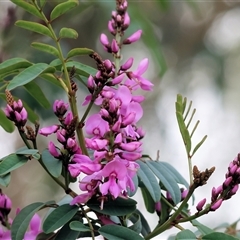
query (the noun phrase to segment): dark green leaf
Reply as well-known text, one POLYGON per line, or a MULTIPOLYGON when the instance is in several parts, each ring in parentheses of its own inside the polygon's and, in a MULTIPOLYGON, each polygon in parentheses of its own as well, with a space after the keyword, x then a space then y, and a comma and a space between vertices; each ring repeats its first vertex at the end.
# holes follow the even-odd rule
POLYGON ((28 159, 26 156, 22 155, 11 154, 5 157, 0 160, 0 175, 4 175, 11 172, 12 171, 20 167, 26 163, 27 163, 28 159))
POLYGON ((87 77, 90 75, 94 75, 93 76, 96 74, 97 70, 89 66, 83 64, 76 61, 70 61, 66 63, 66 65, 69 71, 71 70, 73 66, 74 66, 76 70, 76 74, 77 74, 87 77))
POLYGON ((80 233, 76 231, 70 229, 69 224, 69 222, 67 223, 61 228, 57 234, 57 236, 53 239, 56 240, 74 240, 78 239, 80 233))
POLYGON ((78 207, 76 206, 72 206, 68 204, 65 204, 60 206, 54 210, 48 215, 43 224, 43 230, 45 233, 49 233, 56 230, 64 225, 70 220, 71 220, 78 210, 78 207))
POLYGON ((91 231, 89 227, 85 226, 82 222, 78 221, 73 221, 69 224, 70 228, 71 229, 75 231, 84 232, 86 232, 91 231))
POLYGON ((128 198, 129 199, 118 198, 114 200, 113 199, 109 199, 104 202, 104 206, 102 210, 100 208, 100 202, 96 199, 91 199, 87 202, 87 206, 91 209, 97 212, 108 215, 121 216, 123 216, 131 213, 135 211, 137 202, 132 199, 128 198))
POLYGON ((139 215, 140 217, 142 227, 141 232, 141 233, 144 237, 148 235, 151 231, 150 227, 147 220, 145 218, 143 214, 137 209, 136 209, 135 213, 139 215))
POLYGON ((59 33, 59 38, 69 38, 76 39, 78 38, 78 34, 77 31, 71 28, 61 28, 60 32, 59 33))
POLYGON ((41 233, 37 236, 36 240, 40 240, 53 239, 53 237, 55 234, 56 233, 51 233, 47 234, 42 232, 43 233, 41 233))
POLYGON ((50 172, 52 176, 56 177, 56 178, 60 176, 62 171, 62 162, 58 159, 54 158, 49 152, 46 148, 42 153, 42 160, 44 164, 48 170, 50 172))
POLYGON ((23 20, 19 20, 14 24, 17 26, 28 30, 33 32, 40 33, 38 34, 49 36, 47 37, 53 38, 52 35, 52 34, 49 29, 45 26, 39 23, 28 21, 23 20))
POLYGON ((35 154, 39 152, 38 149, 28 149, 27 147, 23 147, 19 149, 15 152, 15 153, 19 155, 31 155, 35 154))
POLYGON ((12 121, 9 120, 6 116, 2 109, 0 109, 0 126, 7 132, 12 133, 14 131, 15 127, 12 121))
POLYGON ((202 237, 202 240, 239 240, 239 239, 234 237, 234 236, 229 235, 225 233, 219 232, 213 232, 215 233, 211 233, 206 235, 202 237))
POLYGON ((27 229, 30 221, 35 213, 45 205, 46 204, 41 202, 37 202, 29 205, 22 209, 16 216, 12 224, 11 229, 11 234, 12 240, 22 240, 27 229))
POLYGON ((148 212, 153 213, 155 212, 155 203, 146 187, 144 186, 140 188, 142 193, 143 198, 145 206, 148 212))
POLYGON ((32 4, 25 1, 13 0, 10 1, 12 2, 18 6, 22 8, 26 11, 33 15, 38 17, 43 20, 44 19, 43 17, 37 8, 32 4))
POLYGON ((134 196, 138 189, 138 179, 137 175, 134 175, 134 177, 132 179, 135 187, 134 191, 130 191, 132 190, 128 189, 128 196, 130 197, 134 196))
POLYGON ((8 85, 7 88, 9 91, 15 88, 26 84, 30 82, 40 75, 42 73, 49 72, 47 73, 51 72, 51 73, 55 71, 55 69, 47 64, 45 63, 37 63, 25 69, 12 79, 8 85))
POLYGON ((9 184, 11 179, 11 175, 12 174, 8 173, 7 174, 0 176, 0 185, 5 186, 3 187, 7 187, 9 184))
POLYGON ((175 239, 178 240, 196 240, 197 238, 193 232, 189 230, 183 230, 177 234, 175 239))
POLYGON ((141 219, 140 215, 135 212, 134 213, 130 215, 128 219, 134 224, 130 226, 129 225, 129 229, 130 229, 139 234, 141 233, 142 228, 141 219))
POLYGON ((60 71, 62 67, 62 63, 60 59, 56 59, 52 61, 52 63, 51 61, 49 65, 53 67, 57 70, 60 71))
POLYGON ((196 220, 192 220, 191 222, 193 226, 197 227, 200 233, 203 235, 209 234, 214 232, 214 230, 202 224, 196 220))
POLYGON ((161 190, 158 181, 157 181, 155 176, 153 173, 146 164, 139 160, 139 161, 136 162, 140 165, 140 168, 137 173, 138 177, 142 180, 143 184, 145 185, 149 192, 151 196, 154 201, 155 202, 156 202, 160 201, 161 195, 161 190))
POLYGON ((115 240, 143 240, 143 239, 140 235, 133 231, 128 228, 122 226, 114 225, 105 225, 99 229, 99 233, 104 237, 108 239, 115 240))
POLYGON ((23 105, 28 113, 28 118, 31 122, 35 124, 37 121, 38 123, 39 118, 37 114, 27 105, 27 103, 22 100, 23 104, 23 105))
POLYGON ((54 47, 48 44, 36 42, 34 42, 30 45, 34 48, 41 51, 46 52, 53 55, 57 57, 59 57, 59 53, 57 49, 54 47))
POLYGON ((147 159, 146 163, 153 172, 159 179, 166 189, 170 194, 175 204, 179 203, 181 199, 181 192, 179 187, 175 179, 170 175, 169 175, 168 171, 165 171, 165 170, 161 165, 159 162, 153 161, 148 161, 147 159))
POLYGON ((40 7, 43 8, 47 1, 48 0, 39 0, 40 7))
POLYGON ((36 99, 37 102, 43 107, 47 109, 51 107, 51 105, 48 100, 45 96, 43 92, 39 86, 33 81, 30 82, 24 85, 24 87, 31 96, 36 99))
POLYGON ((59 87, 63 88, 63 87, 58 79, 56 79, 56 78, 53 74, 47 73, 43 73, 45 74, 42 74, 38 77, 40 77, 59 87))
POLYGON ((32 65, 33 64, 28 61, 22 58, 13 58, 8 60, 7 60, 1 63, 0 66, 0 74, 7 73, 5 72, 10 72, 14 71, 18 69, 26 68, 32 65))
POLYGON ((93 53, 94 51, 92 49, 84 48, 75 48, 71 50, 70 50, 67 55, 67 58, 70 58, 76 56, 88 55, 93 53))
POLYGON ((74 8, 78 5, 78 1, 76 0, 68 0, 67 2, 61 3, 56 6, 52 11, 50 16, 50 20, 52 21, 65 13, 73 8, 74 8))

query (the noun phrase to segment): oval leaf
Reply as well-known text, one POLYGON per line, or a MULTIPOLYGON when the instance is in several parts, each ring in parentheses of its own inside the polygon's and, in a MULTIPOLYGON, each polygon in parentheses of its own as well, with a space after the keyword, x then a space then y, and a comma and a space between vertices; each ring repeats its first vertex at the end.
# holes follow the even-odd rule
POLYGON ((50 16, 50 20, 52 21, 65 13, 71 9, 76 7, 78 5, 78 1, 76 0, 68 0, 67 2, 61 3, 56 6, 52 11, 50 16))
POLYGON ((75 231, 84 232, 86 232, 91 231, 89 227, 85 226, 82 222, 78 221, 72 221, 69 226, 71 227, 69 228, 75 231))
POLYGON ((15 88, 26 84, 30 82, 40 75, 41 73, 46 72, 50 72, 54 71, 54 68, 45 63, 37 63, 27 68, 21 72, 11 80, 7 87, 7 88, 9 91, 14 89, 15 88))
POLYGON ((67 69, 70 71, 74 65, 76 71, 76 75, 77 74, 87 77, 89 77, 89 75, 93 75, 94 76, 97 72, 97 70, 89 66, 83 64, 76 61, 70 61, 66 63, 67 69))
POLYGON ((158 163, 160 162, 152 161, 148 161, 147 159, 146 163, 153 172, 159 179, 166 189, 170 194, 175 204, 179 203, 181 199, 181 192, 179 187, 175 179, 170 175, 169 174, 163 166, 158 163))
POLYGON ((148 212, 153 213, 155 212, 155 203, 149 192, 145 186, 144 186, 140 188, 141 190, 141 191, 143 198, 145 206, 148 212))
POLYGON ((137 173, 138 177, 142 180, 142 182, 146 187, 155 203, 159 201, 160 201, 161 197, 161 190, 158 181, 157 181, 155 176, 153 173, 146 164, 141 161, 137 161, 137 162, 140 166, 140 168, 137 173))
POLYGON ((69 38, 76 39, 78 38, 78 34, 77 31, 71 28, 62 28, 59 33, 59 38, 69 38))
POLYGON ((7 132, 12 133, 14 131, 15 127, 12 121, 9 120, 6 116, 2 109, 0 109, 0 126, 7 132))
POLYGON ((184 230, 182 231, 177 234, 175 239, 178 240, 196 240, 197 238, 193 232, 189 230, 184 230))
POLYGON ((122 226, 114 225, 105 225, 98 230, 100 234, 104 237, 108 239, 115 240, 143 240, 143 238, 138 234, 132 230, 131 230, 128 228, 122 226))
POLYGON ((4 175, 20 167, 26 163, 27 163, 28 159, 26 156, 22 155, 11 154, 1 159, 0 166, 0 175, 4 175))
POLYGON ((144 237, 148 235, 151 231, 150 227, 147 220, 145 218, 143 214, 137 209, 136 209, 135 213, 139 215, 141 220, 142 230, 141 228, 141 233, 144 237))
POLYGON ((46 52, 53 55, 57 57, 59 57, 59 53, 57 49, 54 47, 48 44, 36 42, 34 42, 30 45, 34 48, 41 51, 46 52))
POLYGON ((13 0, 10 1, 12 2, 18 6, 22 8, 26 11, 33 15, 38 17, 43 20, 45 19, 43 17, 37 8, 32 4, 25 1, 13 0))
POLYGON ((71 50, 70 50, 67 55, 67 58, 70 58, 76 56, 88 55, 93 53, 94 51, 92 49, 84 48, 75 48, 71 50))
POLYGON ((41 24, 29 21, 22 20, 18 20, 15 24, 17 26, 28 30, 34 32, 38 33, 42 35, 45 35, 51 38, 53 38, 52 34, 49 29, 45 26, 41 24))
POLYGON ((234 236, 229 235, 225 233, 219 232, 213 232, 215 233, 211 233, 206 235, 202 237, 202 240, 216 240, 218 239, 221 240, 219 239, 224 240, 239 240, 239 239, 234 237, 234 236))
POLYGON ((78 207, 76 206, 72 206, 68 204, 65 204, 60 206, 51 212, 45 220, 43 224, 43 230, 45 233, 49 233, 56 230, 64 225, 70 220, 71 220, 78 210, 78 207))
POLYGON ((15 153, 19 155, 33 155, 39 152, 38 149, 28 149, 27 147, 23 147, 19 149, 15 152, 15 153))
POLYGON ((42 160, 44 164, 52 176, 56 177, 56 178, 60 176, 62 171, 62 162, 58 159, 55 158, 51 155, 47 149, 45 149, 42 153, 42 160))
POLYGON ((55 238, 53 239, 56 240, 74 240, 79 239, 79 234, 81 234, 77 231, 71 230, 69 226, 69 223, 66 223, 58 232, 55 238))
POLYGON ((8 174, 1 176, 0 177, 0 185, 5 186, 3 187, 7 187, 9 184, 11 179, 11 175, 9 172, 8 174))
POLYGON ((28 61, 22 58, 13 58, 8 60, 7 60, 0 64, 0 74, 6 73, 7 72, 11 72, 19 69, 26 68, 32 65, 33 64, 28 61))
POLYGON ((16 216, 12 224, 11 229, 11 234, 12 240, 22 240, 30 222, 34 214, 45 205, 45 203, 37 202, 29 205, 22 209, 16 216))
POLYGON ((45 74, 40 74, 42 75, 38 76, 46 80, 59 87, 63 88, 63 87, 58 79, 56 79, 56 78, 53 74, 47 73, 43 73, 45 74))
POLYGON ((193 226, 197 227, 200 233, 203 235, 209 234, 214 232, 214 230, 202 224, 195 219, 196 220, 193 220, 191 221, 193 226))
POLYGON ((48 100, 45 96, 40 87, 33 81, 30 82, 24 85, 24 87, 31 96, 43 107, 47 109, 51 107, 51 105, 48 100))
POLYGON ((140 215, 135 212, 133 214, 132 213, 128 219, 134 224, 130 226, 129 225, 129 229, 134 230, 132 231, 139 233, 137 234, 141 233, 142 228, 141 219, 140 215))
POLYGON ((121 216, 123 216, 131 213, 135 211, 137 202, 132 199, 128 198, 129 199, 118 198, 114 200, 112 199, 108 199, 108 200, 104 202, 104 206, 102 210, 100 208, 100 203, 99 201, 95 199, 91 199, 87 202, 87 206, 97 212, 108 215, 121 216))

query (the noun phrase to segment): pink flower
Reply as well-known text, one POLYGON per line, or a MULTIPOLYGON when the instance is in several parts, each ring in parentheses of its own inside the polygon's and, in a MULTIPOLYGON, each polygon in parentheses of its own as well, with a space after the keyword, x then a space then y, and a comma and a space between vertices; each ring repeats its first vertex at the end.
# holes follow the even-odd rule
POLYGON ((62 100, 55 100, 55 101, 53 105, 53 110, 57 117, 58 116, 63 116, 67 111, 69 105, 68 103, 64 103, 64 101, 62 100))
POLYGON ((196 207, 197 211, 202 211, 203 207, 204 206, 206 202, 206 198, 203 199, 198 203, 196 207))
POLYGON ((30 240, 37 239, 35 238, 39 235, 38 234, 42 232, 41 227, 41 219, 38 214, 34 214, 34 215, 30 222, 30 227, 29 231, 26 232, 24 236, 24 240, 30 240))
POLYGON ((214 203, 211 205, 210 210, 213 211, 217 210, 221 205, 223 201, 223 199, 220 199, 218 200, 214 203))
POLYGON ((50 141, 48 145, 48 149, 51 155, 57 158, 61 155, 58 151, 54 143, 50 141))
POLYGON ((44 127, 39 130, 39 134, 46 136, 51 135, 51 134, 56 132, 59 128, 61 126, 57 125, 51 125, 53 126, 44 127))
POLYGON ((129 37, 123 41, 123 44, 130 44, 139 40, 141 36, 142 32, 142 30, 139 30, 134 33, 129 37))

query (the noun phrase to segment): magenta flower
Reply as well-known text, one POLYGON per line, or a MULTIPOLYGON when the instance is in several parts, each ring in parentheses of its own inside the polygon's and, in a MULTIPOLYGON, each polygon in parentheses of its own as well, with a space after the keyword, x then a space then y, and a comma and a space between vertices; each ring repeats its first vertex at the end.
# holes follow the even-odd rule
POLYGON ((204 206, 206 202, 206 198, 202 199, 197 205, 196 208, 198 212, 201 211, 202 211, 203 207, 204 206))
POLYGON ((51 155, 57 158, 62 155, 58 152, 58 151, 54 143, 50 141, 48 145, 48 149, 51 155))
POLYGON ((55 100, 54 104, 53 105, 53 110, 56 115, 56 116, 60 117, 64 116, 68 109, 69 104, 68 103, 64 103, 64 101, 62 100, 55 100))
POLYGON ((37 239, 35 238, 39 235, 38 234, 42 232, 41 227, 41 219, 38 214, 34 214, 34 215, 30 222, 29 231, 26 232, 24 236, 24 240, 30 240, 37 239))
POLYGON ((217 210, 221 205, 223 201, 223 199, 220 199, 218 200, 214 203, 211 205, 210 210, 213 211, 217 210))
POLYGON ((135 42, 139 40, 141 36, 142 32, 142 30, 139 30, 137 31, 130 36, 122 42, 124 43, 122 44, 130 44, 135 42))
POLYGON ((53 126, 44 127, 39 130, 39 134, 46 136, 50 135, 56 132, 57 132, 57 130, 61 127, 58 125, 51 125, 53 126))

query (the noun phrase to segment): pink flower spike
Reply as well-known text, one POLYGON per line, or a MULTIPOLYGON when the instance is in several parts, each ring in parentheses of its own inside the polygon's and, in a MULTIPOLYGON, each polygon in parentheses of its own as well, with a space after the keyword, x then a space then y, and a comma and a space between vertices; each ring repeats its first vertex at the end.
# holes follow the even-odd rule
POLYGON ((232 180, 232 176, 229 177, 225 180, 223 184, 223 188, 226 188, 231 184, 232 180))
POLYGON ((197 205, 196 208, 198 212, 201 211, 202 211, 203 207, 204 206, 206 202, 206 198, 202 199, 197 205))
POLYGON ((60 156, 59 152, 58 152, 56 147, 53 142, 50 141, 48 145, 48 149, 51 155, 57 158, 58 157, 60 156))
POLYGON ((123 41, 123 44, 130 44, 139 40, 141 36, 142 32, 142 30, 139 30, 134 33, 129 37, 123 41))
POLYGON ((51 126, 42 128, 39 130, 39 134, 46 136, 51 135, 51 134, 56 132, 59 128, 61 126, 57 125, 53 125, 51 126))
POLYGON ((100 36, 100 42, 101 42, 103 46, 109 46, 109 42, 108 37, 104 34, 102 33, 100 36))
POLYGON ((231 196, 232 195, 236 194, 237 190, 238 191, 239 186, 237 183, 230 191, 231 196))
POLYGON ((120 68, 122 71, 125 71, 131 68, 133 64, 134 59, 132 57, 128 59, 120 68))
POLYGON ((210 210, 213 211, 217 210, 221 205, 223 201, 223 199, 221 199, 217 200, 214 204, 211 205, 210 210))

